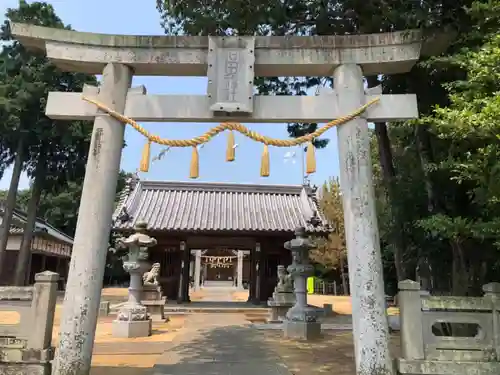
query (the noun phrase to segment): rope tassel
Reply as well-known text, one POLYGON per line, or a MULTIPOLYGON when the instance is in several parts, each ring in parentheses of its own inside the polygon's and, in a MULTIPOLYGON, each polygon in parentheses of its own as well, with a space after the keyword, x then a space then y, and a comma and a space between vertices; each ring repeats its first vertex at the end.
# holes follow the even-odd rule
POLYGON ((233 131, 229 131, 227 141, 226 160, 226 161, 231 162, 235 160, 235 142, 234 135, 233 131))
POLYGON ((226 161, 233 161, 235 156, 234 145, 235 147, 233 130, 237 131, 243 135, 253 140, 264 144, 264 151, 262 156, 261 171, 261 177, 268 177, 270 173, 269 152, 267 146, 290 147, 309 143, 307 154, 307 174, 316 172, 315 150, 312 142, 333 127, 344 124, 354 119, 363 113, 367 108, 376 103, 381 99, 376 97, 353 112, 349 114, 329 122, 319 129, 312 133, 297 138, 284 140, 267 137, 249 129, 239 123, 222 123, 210 129, 200 136, 190 139, 183 139, 177 140, 162 138, 149 132, 135 121, 113 110, 101 103, 85 96, 81 96, 83 100, 93 104, 103 111, 124 124, 129 124, 137 131, 148 139, 148 143, 144 149, 140 170, 145 171, 149 170, 150 143, 154 142, 161 145, 171 147, 193 147, 193 157, 191 163, 190 178, 197 178, 199 173, 198 151, 195 146, 200 143, 205 143, 209 141, 217 135, 227 130, 231 131, 228 137, 228 149, 226 155, 226 161))
POLYGON ((306 159, 306 172, 307 174, 311 174, 316 172, 316 166, 315 151, 315 147, 312 141, 310 142, 309 142, 307 146, 306 159))
POLYGON ((195 179, 199 177, 199 157, 198 150, 196 146, 192 146, 192 157, 190 167, 190 173, 189 177, 192 179, 195 179))
POLYGON ((151 141, 148 139, 143 149, 142 156, 140 164, 140 171, 143 172, 148 172, 149 170, 150 159, 151 141))
POLYGON ((268 177, 270 174, 270 165, 269 154, 268 145, 264 143, 264 147, 261 162, 261 169, 260 173, 262 177, 268 177))

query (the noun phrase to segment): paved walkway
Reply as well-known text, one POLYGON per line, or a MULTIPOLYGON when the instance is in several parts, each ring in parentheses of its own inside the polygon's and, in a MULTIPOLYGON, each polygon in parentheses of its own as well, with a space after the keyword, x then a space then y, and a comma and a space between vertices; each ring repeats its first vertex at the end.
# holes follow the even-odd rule
POLYGON ((220 281, 206 281, 203 287, 201 301, 206 302, 233 302, 233 297, 232 293, 237 289, 232 285, 232 282, 220 281))
POLYGON ((291 375, 281 359, 264 341, 259 331, 250 327, 242 314, 195 314, 188 316, 182 332, 174 340, 157 362, 153 370, 154 375, 256 375, 291 375))

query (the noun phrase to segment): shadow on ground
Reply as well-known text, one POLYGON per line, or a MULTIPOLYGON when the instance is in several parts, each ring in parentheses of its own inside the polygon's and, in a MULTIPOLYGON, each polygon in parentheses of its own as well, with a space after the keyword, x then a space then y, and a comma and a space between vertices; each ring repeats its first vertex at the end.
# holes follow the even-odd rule
POLYGON ((280 356, 263 340, 262 333, 252 328, 238 325, 222 327, 211 327, 205 330, 196 332, 196 336, 185 342, 181 342, 162 356, 157 362, 154 369, 154 375, 193 375, 197 374, 212 375, 227 375, 231 374, 248 375, 290 375, 280 356))
MULTIPOLYGON (((316 341, 308 342, 304 342, 284 339, 282 333, 278 331, 263 331, 263 337, 267 344, 271 346, 283 359, 290 371, 296 375, 321 375, 325 374, 348 375, 353 375, 356 373, 355 368, 355 362, 353 338, 351 331, 324 331, 322 338, 316 341)), ((400 353, 399 346, 399 335, 391 336, 389 344, 393 358, 397 357, 400 353)))
POLYGON ((263 331, 263 337, 267 344, 271 346, 284 360, 290 370, 294 374, 315 375, 331 373, 338 375, 355 375, 354 351, 352 336, 350 332, 323 332, 323 336, 319 339, 312 342, 303 342, 284 339, 282 332, 263 331))
POLYGON ((145 368, 123 367, 104 367, 99 366, 97 367, 93 367, 89 375, 151 375, 151 368, 145 368))

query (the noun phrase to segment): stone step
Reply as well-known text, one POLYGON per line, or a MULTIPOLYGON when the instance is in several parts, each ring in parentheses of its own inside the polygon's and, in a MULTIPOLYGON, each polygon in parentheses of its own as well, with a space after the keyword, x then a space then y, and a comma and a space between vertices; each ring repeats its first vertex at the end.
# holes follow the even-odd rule
MULTIPOLYGON (((321 325, 321 329, 323 330, 348 331, 352 330, 352 324, 344 324, 326 323, 322 323, 321 325)), ((257 324, 253 324, 250 326, 258 330, 283 330, 283 323, 255 323, 257 324)))
POLYGON ((253 315, 269 315, 269 308, 236 308, 230 307, 226 308, 208 307, 175 307, 165 306, 165 314, 172 313, 233 313, 253 315))

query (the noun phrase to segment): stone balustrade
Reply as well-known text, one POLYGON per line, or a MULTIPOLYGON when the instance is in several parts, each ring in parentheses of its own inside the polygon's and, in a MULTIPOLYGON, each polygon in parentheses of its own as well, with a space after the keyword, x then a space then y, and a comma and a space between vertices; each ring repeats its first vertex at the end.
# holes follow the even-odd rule
POLYGON ((30 287, 0 287, 0 375, 6 374, 29 375, 51 375, 51 364, 54 354, 54 350, 51 344, 59 275, 50 271, 46 271, 35 275, 35 285, 30 287))
POLYGON ((470 375, 475 374, 487 375, 500 374, 500 283, 489 283, 483 287, 484 297, 453 297, 431 296, 428 292, 420 290, 420 284, 410 280, 399 282, 399 294, 398 299, 400 306, 401 330, 401 358, 397 358, 397 366, 400 374, 470 375))

